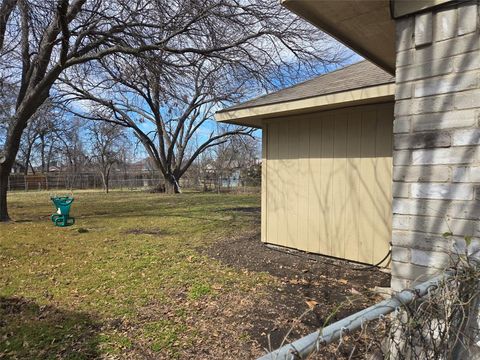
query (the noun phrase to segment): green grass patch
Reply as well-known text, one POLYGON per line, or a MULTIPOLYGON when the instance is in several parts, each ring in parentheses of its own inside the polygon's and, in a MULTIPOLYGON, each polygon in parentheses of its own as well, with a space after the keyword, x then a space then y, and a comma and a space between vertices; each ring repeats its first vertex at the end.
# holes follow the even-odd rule
POLYGON ((258 219, 249 212, 235 211, 240 207, 259 207, 259 195, 191 194, 169 195, 135 192, 113 192, 107 195, 99 192, 75 192, 71 213, 76 219, 75 225, 67 228, 56 228, 48 218, 54 210, 47 192, 13 193, 9 195, 10 214, 15 221, 7 224, 0 224, 0 322, 0 353, 0 357, 37 358, 89 358, 128 353, 142 347, 174 357, 179 355, 177 344, 181 337, 183 344, 196 334, 195 329, 186 329, 182 321, 188 313, 186 302, 215 296, 217 286, 223 290, 238 289, 246 291, 266 279, 261 276, 252 276, 226 267, 198 253, 196 249, 209 245, 218 239, 240 234, 258 226, 258 219), (174 315, 174 320, 162 318, 159 310, 167 307, 174 315), (146 313, 152 314, 148 320, 143 319, 146 313))
POLYGON ((147 338, 151 339, 151 349, 156 352, 164 350, 171 351, 175 346, 180 334, 186 329, 185 326, 176 323, 172 321, 165 320, 161 320, 156 322, 150 323, 145 326, 145 330, 144 334, 147 338))
POLYGON ((202 297, 211 293, 212 291, 211 287, 207 284, 194 284, 190 289, 188 293, 188 298, 194 300, 196 300, 202 297))

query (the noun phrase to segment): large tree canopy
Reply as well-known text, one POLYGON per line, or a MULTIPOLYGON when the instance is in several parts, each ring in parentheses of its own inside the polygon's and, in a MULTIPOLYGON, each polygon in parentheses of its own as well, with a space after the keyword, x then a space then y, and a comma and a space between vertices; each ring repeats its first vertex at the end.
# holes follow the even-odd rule
MULTIPOLYGON (((163 62, 156 57, 148 59, 118 57, 107 64, 101 63, 105 77, 98 77, 99 71, 95 71, 95 76, 91 77, 84 73, 82 77, 76 74, 76 81, 64 80, 64 84, 69 85, 64 89, 66 101, 81 100, 83 104, 78 111, 72 110, 78 116, 100 121, 105 121, 132 129, 134 134, 143 145, 156 168, 163 176, 168 191, 180 192, 179 181, 194 161, 205 151, 226 141, 231 136, 247 135, 251 133, 251 129, 233 126, 218 126, 212 119, 214 111, 223 102, 238 98, 243 92, 243 83, 234 81, 231 77, 222 76, 222 62, 215 59, 199 59, 192 64, 181 68, 181 73, 176 74, 169 82, 173 70, 164 75, 163 62)), ((72 107, 74 108, 80 104, 73 102, 72 107)))
MULTIPOLYGON (((59 78, 67 70, 78 66, 98 68, 98 61, 109 66, 112 57, 136 58, 155 57, 161 60, 155 73, 162 79, 158 83, 160 92, 168 91, 168 85, 176 82, 183 69, 209 58, 214 67, 219 60, 226 71, 231 71, 243 81, 265 85, 279 81, 278 74, 285 74, 325 64, 335 63, 340 60, 337 46, 322 34, 281 7, 275 0, 73 0, 2 0, 0 7, 0 83, 15 87, 15 106, 8 121, 0 169, 0 220, 8 220, 7 201, 7 184, 10 171, 17 155, 22 135, 30 118, 48 97, 59 78)), ((66 76, 71 81, 70 74, 68 70, 66 76)))

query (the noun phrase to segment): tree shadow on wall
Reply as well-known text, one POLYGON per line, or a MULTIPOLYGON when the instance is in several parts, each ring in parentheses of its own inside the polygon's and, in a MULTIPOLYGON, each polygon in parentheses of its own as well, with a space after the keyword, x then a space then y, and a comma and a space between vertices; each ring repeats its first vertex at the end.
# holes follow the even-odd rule
POLYGON ((60 309, 49 305, 42 306, 32 301, 19 297, 0 297, 0 359, 43 359, 47 358, 74 359, 90 359, 99 357, 97 350, 98 344, 97 334, 100 327, 88 314, 60 309))
MULTIPOLYGON (((406 113, 395 115, 396 123, 408 122, 409 141, 403 146, 394 145, 397 161, 406 166, 397 166, 394 176, 395 195, 393 212, 399 221, 393 228, 393 245, 426 252, 424 259, 411 259, 404 263, 397 262, 393 273, 403 273, 402 277, 416 280, 405 284, 409 287, 443 271, 456 256, 465 252, 465 237, 471 237, 476 248, 480 245, 480 229, 478 225, 478 201, 480 197, 480 188, 475 180, 470 177, 470 168, 478 165, 478 135, 473 131, 478 129, 478 102, 467 101, 480 93, 478 83, 468 84, 468 80, 478 75, 478 67, 474 66, 478 55, 478 30, 436 44, 435 40, 431 45, 414 47, 408 50, 397 53, 397 63, 409 64, 408 56, 412 55, 416 62, 429 66, 426 76, 409 80, 415 67, 410 65, 397 67, 396 89, 405 84, 416 83, 406 113), (435 186, 446 186, 438 191, 437 197, 428 193, 435 186), (449 82, 456 86, 444 87, 449 82), (422 146, 417 142, 422 138, 422 146), (442 143, 446 137, 449 141, 442 143), (446 232, 452 236, 445 237, 446 232), (437 170, 432 172, 432 166, 437 170)), ((414 19, 404 19, 406 29, 414 29, 414 19)), ((462 5, 453 3, 452 9, 462 5)))

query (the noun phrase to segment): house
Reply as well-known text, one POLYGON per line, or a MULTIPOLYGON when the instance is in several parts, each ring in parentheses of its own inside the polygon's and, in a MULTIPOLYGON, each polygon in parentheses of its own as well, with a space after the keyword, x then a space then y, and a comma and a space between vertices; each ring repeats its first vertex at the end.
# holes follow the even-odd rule
POLYGON ((207 163, 203 168, 203 172, 205 175, 205 180, 210 180, 216 182, 218 187, 237 187, 241 185, 240 183, 241 173, 242 167, 238 161, 234 160, 230 161, 221 161, 207 163))
POLYGON ((144 173, 150 173, 155 172, 155 167, 151 158, 148 157, 132 163, 128 163, 126 162, 124 166, 128 172, 137 173, 141 174, 144 173))
POLYGON ((368 61, 363 61, 299 84, 227 109, 217 114, 220 119, 263 129, 263 156, 265 165, 263 173, 262 204, 262 241, 273 244, 371 264, 375 264, 385 257, 389 250, 391 226, 392 136, 393 119, 394 77, 368 61))
POLYGON ((208 189, 212 185, 218 188, 235 188, 245 186, 258 186, 260 183, 260 179, 261 159, 253 159, 250 161, 239 161, 234 159, 222 160, 218 159, 215 161, 208 162, 201 167, 202 179, 204 185, 204 189, 208 189))
POLYGON ((11 170, 11 174, 24 174, 25 172, 25 166, 19 162, 17 161, 15 161, 13 165, 11 170))
POLYGON ((293 87, 223 110, 217 114, 217 120, 262 128, 263 138, 262 201, 262 241, 372 264, 381 259, 392 245, 392 288, 398 291, 439 272, 448 264, 452 252, 462 250, 465 236, 471 236, 473 245, 480 240, 480 54, 479 1, 424 0, 420 1, 388 0, 354 0, 334 1, 284 0, 282 4, 342 42, 368 60, 316 78, 293 87), (451 231, 454 236, 441 236, 451 231))

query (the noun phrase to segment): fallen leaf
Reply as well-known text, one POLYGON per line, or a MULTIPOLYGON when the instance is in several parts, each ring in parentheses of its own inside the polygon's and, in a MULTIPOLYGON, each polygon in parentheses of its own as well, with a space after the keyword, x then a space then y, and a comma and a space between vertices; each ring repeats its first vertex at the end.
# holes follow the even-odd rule
POLYGON ((361 293, 354 288, 352 287, 350 290, 351 293, 355 295, 360 295, 361 293))
POLYGON ((305 302, 310 309, 312 310, 316 307, 315 306, 319 304, 319 303, 314 300, 310 299, 308 300, 305 301, 305 302))

